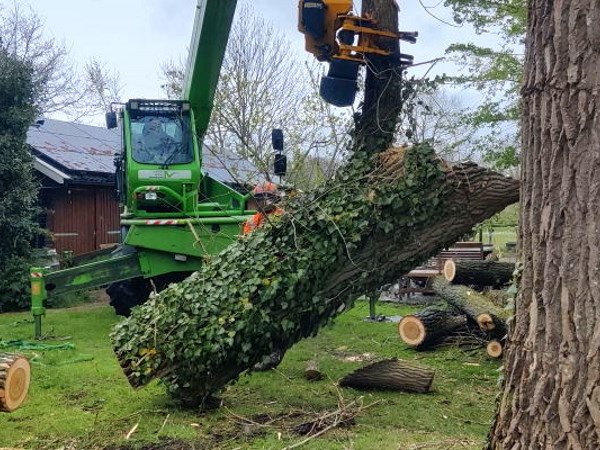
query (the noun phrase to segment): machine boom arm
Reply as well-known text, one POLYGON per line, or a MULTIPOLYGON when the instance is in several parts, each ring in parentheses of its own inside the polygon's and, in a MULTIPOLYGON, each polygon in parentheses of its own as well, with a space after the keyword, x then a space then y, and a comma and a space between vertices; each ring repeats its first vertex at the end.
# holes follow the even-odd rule
POLYGON ((238 0, 198 0, 193 33, 191 41, 184 86, 184 100, 189 101, 195 114, 196 133, 202 139, 208 127, 213 107, 213 101, 226 48, 238 0))

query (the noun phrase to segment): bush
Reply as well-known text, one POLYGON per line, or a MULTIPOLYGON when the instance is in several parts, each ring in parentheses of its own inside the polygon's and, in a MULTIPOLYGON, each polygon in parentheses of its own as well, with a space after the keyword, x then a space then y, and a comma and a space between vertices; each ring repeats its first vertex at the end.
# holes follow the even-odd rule
POLYGON ((32 243, 39 230, 35 220, 38 187, 33 177, 33 160, 26 142, 26 133, 35 116, 33 101, 35 88, 32 79, 32 70, 28 64, 20 62, 8 55, 0 53, 0 193, 0 274, 0 312, 25 308, 29 305, 28 280, 28 270, 34 259, 32 243))

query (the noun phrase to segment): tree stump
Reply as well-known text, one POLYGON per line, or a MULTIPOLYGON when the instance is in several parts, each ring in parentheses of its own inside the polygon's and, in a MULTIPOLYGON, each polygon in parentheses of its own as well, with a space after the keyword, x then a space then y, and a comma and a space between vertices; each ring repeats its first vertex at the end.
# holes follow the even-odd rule
POLYGON ((30 383, 30 365, 26 358, 16 355, 5 353, 0 353, 0 412, 11 412, 19 408, 23 403, 27 395, 30 383))
POLYGON ((304 378, 309 381, 318 381, 324 379, 324 374, 320 370, 316 361, 312 360, 307 362, 304 374, 304 378))
POLYGON ((430 392, 435 372, 434 370, 414 365, 394 359, 389 359, 374 363, 359 369, 345 376, 338 384, 343 387, 349 387, 357 389, 376 390, 393 390, 409 392, 424 393, 430 392))

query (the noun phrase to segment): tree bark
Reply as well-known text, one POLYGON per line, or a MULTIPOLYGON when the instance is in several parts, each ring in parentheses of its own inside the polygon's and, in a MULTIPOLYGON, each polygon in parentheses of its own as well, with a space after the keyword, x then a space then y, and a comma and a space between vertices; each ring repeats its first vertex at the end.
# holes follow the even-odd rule
POLYGON ((453 284, 475 286, 479 288, 490 287, 497 289, 507 285, 511 281, 515 267, 514 263, 499 262, 493 261, 477 261, 459 260, 455 261, 450 259, 444 263, 443 274, 447 281, 453 284))
POLYGON ((358 389, 375 390, 396 390, 408 392, 425 393, 430 392, 435 372, 434 370, 421 367, 394 359, 380 361, 361 368, 347 375, 339 382, 340 386, 358 389))
POLYGON ((403 341, 408 345, 418 350, 425 350, 444 340, 450 334, 454 331, 460 328, 464 328, 467 322, 466 316, 446 309, 441 309, 438 307, 431 307, 410 315, 404 316, 398 325, 398 332, 403 341))
POLYGON ((522 190, 519 238, 520 258, 524 266, 516 303, 516 315, 505 354, 505 381, 497 417, 490 434, 489 450, 529 449, 534 450, 557 449, 597 450, 600 446, 600 135, 600 109, 598 103, 600 88, 600 3, 596 0, 529 0, 528 32, 526 42, 525 84, 522 90, 523 121, 522 190))

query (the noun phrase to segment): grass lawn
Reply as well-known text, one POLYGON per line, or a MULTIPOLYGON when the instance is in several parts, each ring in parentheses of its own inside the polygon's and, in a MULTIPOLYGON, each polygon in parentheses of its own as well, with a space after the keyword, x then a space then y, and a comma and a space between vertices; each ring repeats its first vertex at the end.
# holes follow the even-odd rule
MULTIPOLYGON (((337 409, 340 392, 347 403, 364 395, 363 404, 377 403, 361 412, 354 425, 330 431, 302 446, 307 449, 360 449, 395 450, 480 449, 487 433, 495 404, 498 361, 489 361, 482 350, 466 352, 453 348, 418 354, 403 345, 396 334, 395 323, 365 323, 361 319, 368 314, 368 304, 359 302, 355 308, 338 319, 335 325, 324 330, 315 338, 305 340, 289 351, 279 369, 243 377, 223 393, 224 408, 204 413, 180 409, 170 401, 158 383, 137 391, 130 389, 111 352, 108 336, 111 326, 118 320, 109 307, 95 304, 70 309, 49 311, 44 323, 46 332, 65 339, 46 343, 74 343, 75 349, 24 351, 32 360, 33 379, 28 402, 14 414, 0 414, 0 447, 73 450, 86 449, 281 449, 305 439, 291 431, 292 427, 309 419, 306 413, 322 413, 337 409), (363 364, 360 359, 396 357, 421 363, 437 369, 434 392, 426 395, 389 392, 361 392, 350 389, 337 390, 334 381, 363 364), (309 383, 302 376, 306 360, 316 358, 329 379, 309 383), (125 441, 125 436, 137 425, 136 431, 125 441)), ((22 322, 29 318, 27 314, 0 314, 0 340, 32 339, 32 324, 22 322)), ((406 314, 414 309, 379 304, 377 312, 391 315, 406 314)))

